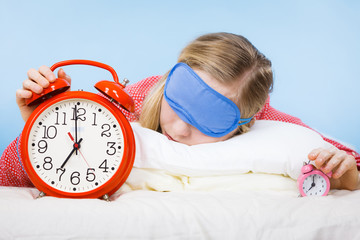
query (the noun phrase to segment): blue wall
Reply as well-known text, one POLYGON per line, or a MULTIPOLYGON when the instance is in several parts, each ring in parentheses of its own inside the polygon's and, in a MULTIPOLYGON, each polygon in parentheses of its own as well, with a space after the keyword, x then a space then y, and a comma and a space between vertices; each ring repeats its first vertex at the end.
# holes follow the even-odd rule
MULTIPOLYGON (((360 151, 360 110, 359 106, 360 86, 359 80, 360 72, 360 2, 355 0, 341 1, 322 0, 316 1, 213 1, 209 0, 197 1, 76 1, 72 0, 60 1, 9 1, 0 0, 0 79, 2 86, 0 132, 0 152, 21 132, 24 124, 18 111, 15 101, 15 91, 26 77, 26 73, 29 68, 37 68, 42 65, 50 65, 61 60, 78 58, 95 60, 106 63, 114 67, 121 78, 126 77, 135 82, 147 76, 162 74, 173 66, 180 51, 189 41, 202 34, 210 32, 227 31, 244 35, 268 57, 272 60, 275 74, 275 87, 271 96, 273 107, 299 117, 307 124, 323 133, 353 145, 360 151)), ((112 78, 107 72, 90 67, 77 67, 64 68, 73 79, 73 89, 82 89, 95 92, 92 86, 98 80, 112 78)))

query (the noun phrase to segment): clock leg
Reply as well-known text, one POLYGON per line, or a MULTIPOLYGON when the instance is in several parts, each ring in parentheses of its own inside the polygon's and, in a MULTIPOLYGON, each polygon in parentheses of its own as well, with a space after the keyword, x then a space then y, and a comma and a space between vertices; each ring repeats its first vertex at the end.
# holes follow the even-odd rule
POLYGON ((47 195, 43 192, 40 192, 38 196, 37 195, 37 199, 41 198, 46 196, 47 195))
POLYGON ((108 194, 106 194, 102 196, 102 199, 108 202, 110 202, 110 198, 109 198, 108 194))

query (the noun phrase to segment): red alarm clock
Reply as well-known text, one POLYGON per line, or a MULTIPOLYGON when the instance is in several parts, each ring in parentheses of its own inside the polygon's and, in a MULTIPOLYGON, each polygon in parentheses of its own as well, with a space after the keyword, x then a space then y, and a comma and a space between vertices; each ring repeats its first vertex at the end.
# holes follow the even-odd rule
POLYGON ((108 99, 94 93, 83 91, 67 91, 70 86, 66 80, 59 78, 40 94, 35 94, 26 102, 29 106, 41 103, 34 111, 26 122, 21 138, 22 144, 21 153, 24 167, 32 183, 43 193, 50 196, 72 198, 107 198, 117 190, 125 182, 133 166, 135 154, 135 143, 133 131, 125 116, 113 103, 117 103, 130 112, 134 112, 134 103, 132 98, 123 90, 125 86, 119 83, 118 77, 114 69, 105 64, 88 60, 69 60, 54 64, 51 68, 52 72, 58 67, 77 64, 90 65, 108 70, 112 74, 114 81, 101 81, 95 84, 95 88, 107 97, 108 99))

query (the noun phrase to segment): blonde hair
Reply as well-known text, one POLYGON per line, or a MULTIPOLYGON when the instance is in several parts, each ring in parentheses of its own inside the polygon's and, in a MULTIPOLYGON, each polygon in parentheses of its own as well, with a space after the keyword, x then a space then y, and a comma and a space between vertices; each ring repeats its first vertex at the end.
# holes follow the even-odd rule
MULTIPOLYGON (((272 89, 273 83, 273 75, 271 67, 271 62, 261 53, 244 37, 239 35, 228 33, 213 33, 201 36, 193 41, 184 48, 180 54, 177 62, 183 62, 187 64, 192 68, 204 71, 223 84, 231 84, 240 81, 239 88, 235 98, 231 100, 240 108, 241 118, 249 118, 254 116, 257 112, 261 110, 265 103, 269 93, 272 89)), ((160 117, 161 103, 163 96, 165 83, 169 72, 167 72, 159 81, 152 91, 145 99, 140 117, 140 124, 144 127, 146 127, 160 132, 160 117)), ((250 127, 250 123, 238 126, 238 133, 247 132, 250 127)))

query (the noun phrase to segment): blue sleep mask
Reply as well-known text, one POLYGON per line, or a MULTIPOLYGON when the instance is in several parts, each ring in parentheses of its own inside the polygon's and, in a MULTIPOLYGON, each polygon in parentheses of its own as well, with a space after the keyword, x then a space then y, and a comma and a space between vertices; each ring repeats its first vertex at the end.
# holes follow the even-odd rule
POLYGON ((235 103, 212 88, 203 81, 187 64, 180 62, 175 65, 170 72, 167 78, 164 91, 164 95, 165 99, 170 106, 183 121, 195 127, 203 133, 212 137, 221 137, 228 134, 239 126, 250 122, 252 118, 245 118, 241 119, 241 115, 239 110, 235 103))

